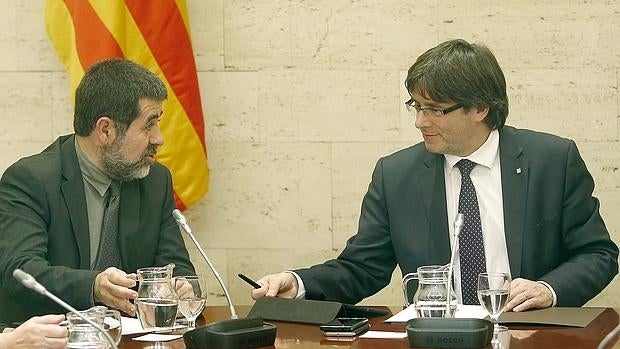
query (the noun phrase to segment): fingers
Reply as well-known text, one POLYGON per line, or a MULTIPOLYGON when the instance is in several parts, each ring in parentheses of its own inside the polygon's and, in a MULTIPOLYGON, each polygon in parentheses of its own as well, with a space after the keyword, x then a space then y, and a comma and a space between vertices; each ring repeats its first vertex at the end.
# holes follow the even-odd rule
POLYGON ((127 276, 124 272, 113 267, 111 267, 98 274, 95 280, 94 291, 96 299, 104 304, 118 309, 130 315, 135 315, 135 306, 128 300, 137 298, 137 293, 129 288, 135 286, 136 282, 127 276))
POLYGON ((43 315, 45 316, 36 317, 32 318, 33 322, 38 323, 37 329, 43 336, 47 338, 58 339, 63 339, 67 337, 68 333, 67 328, 62 326, 57 325, 66 317, 63 315, 43 315))
POLYGON ((46 338, 44 343, 41 347, 45 348, 54 349, 63 349, 67 347, 68 341, 68 337, 66 336, 63 338, 46 338))
POLYGON ((262 278, 257 281, 262 287, 258 289, 253 289, 251 293, 252 298, 255 300, 264 296, 271 297, 295 298, 298 292, 298 286, 297 281, 294 275, 287 272, 276 274, 271 274, 262 278))
POLYGON ((176 283, 175 283, 177 295, 181 298, 191 298, 195 296, 194 291, 192 286, 189 282, 185 280, 181 282, 180 283, 178 278, 176 283))
POLYGON ((123 271, 112 267, 103 272, 109 272, 109 279, 113 284, 129 288, 135 287, 136 283, 135 278, 132 276, 135 274, 127 274, 123 271))
POLYGON ((553 302, 553 296, 551 292, 544 284, 534 281, 518 278, 511 282, 511 288, 509 300, 505 307, 505 311, 509 311, 511 310, 516 312, 539 308, 545 308, 551 306, 553 302))
POLYGON ((61 349, 66 347, 68 340, 68 332, 66 327, 59 326, 58 323, 64 319, 64 315, 46 315, 44 316, 34 317, 30 319, 10 333, 8 333, 6 337, 11 348, 34 348, 39 347, 46 348, 61 349))
POLYGON ((56 325, 63 321, 65 319, 65 315, 63 314, 59 314, 57 315, 46 315, 35 317, 31 319, 34 323, 35 322, 42 324, 56 324, 56 325))
POLYGON ((251 297, 255 300, 256 300, 262 297, 266 296, 268 289, 269 291, 269 286, 268 277, 270 276, 266 276, 256 281, 258 282, 257 283, 261 285, 261 288, 257 289, 252 289, 251 293, 251 297))

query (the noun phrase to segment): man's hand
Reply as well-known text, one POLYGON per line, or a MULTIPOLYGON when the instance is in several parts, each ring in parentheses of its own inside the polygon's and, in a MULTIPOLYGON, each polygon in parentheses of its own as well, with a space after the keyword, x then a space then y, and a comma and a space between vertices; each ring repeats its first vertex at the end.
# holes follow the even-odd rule
POLYGON ((521 278, 517 278, 511 282, 510 298, 505 307, 505 311, 512 311, 517 312, 524 311, 529 309, 544 308, 550 307, 553 303, 553 296, 548 287, 541 283, 521 278))
POLYGON ((59 326, 59 323, 65 319, 64 315, 44 315, 46 316, 33 317, 12 331, 4 334, 0 334, 0 348, 14 349, 39 348, 64 349, 68 341, 68 332, 66 327, 59 326))
POLYGON ((283 272, 278 274, 272 274, 265 276, 257 281, 257 283, 263 286, 258 289, 253 289, 251 293, 252 298, 255 300, 264 296, 272 297, 291 298, 295 298, 298 292, 298 285, 297 280, 294 275, 288 272, 283 272))
POLYGON ((136 286, 136 281, 131 278, 128 278, 126 273, 114 267, 110 267, 97 275, 94 284, 94 293, 95 301, 100 302, 108 306, 119 309, 129 315, 134 316, 136 312, 135 307, 129 300, 131 299, 135 300, 137 297, 137 293, 129 288, 136 286))
POLYGON ((192 286, 188 280, 183 278, 184 277, 177 277, 175 280, 175 289, 177 296, 178 294, 179 299, 190 299, 200 295, 196 295, 192 286))

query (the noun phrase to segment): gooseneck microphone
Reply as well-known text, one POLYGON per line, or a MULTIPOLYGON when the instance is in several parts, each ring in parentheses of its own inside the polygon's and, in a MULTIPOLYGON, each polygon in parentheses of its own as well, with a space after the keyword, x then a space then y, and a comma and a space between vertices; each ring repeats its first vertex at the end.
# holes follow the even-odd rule
POLYGON ((613 338, 614 338, 620 334, 620 324, 619 324, 607 334, 599 344, 596 349, 605 349, 608 345, 612 343, 613 338))
POLYGON ((187 331, 183 335, 184 342, 187 349, 219 348, 220 349, 242 349, 266 346, 272 346, 275 341, 276 329, 275 325, 263 322, 262 318, 251 318, 239 319, 234 308, 231 298, 227 289, 219 274, 194 236, 185 216, 177 209, 173 209, 172 214, 179 226, 192 240, 218 281, 226 296, 230 308, 231 320, 219 321, 187 331))
POLYGON ((38 293, 43 295, 49 298, 67 310, 75 314, 83 320, 94 327, 103 334, 110 347, 114 349, 118 349, 118 348, 114 341, 110 336, 103 328, 93 321, 89 319, 71 306, 57 297, 52 293, 50 292, 31 275, 20 269, 15 269, 13 273, 14 278, 18 280, 22 285, 33 290, 38 293))
POLYGON ((186 218, 183 214, 179 209, 173 209, 172 214, 175 219, 177 223, 181 228, 192 240, 207 263, 209 267, 215 276, 224 292, 228 302, 231 316, 231 319, 237 319, 238 317, 235 310, 230 296, 228 291, 219 274, 209 259, 201 246, 193 234, 191 228, 188 223, 186 218))
POLYGON ((454 225, 454 240, 452 246, 451 256, 448 269, 448 294, 446 308, 446 313, 448 317, 452 317, 451 309, 450 305, 451 301, 451 296, 452 282, 454 261, 457 249, 458 249, 458 239, 464 224, 464 216, 462 213, 458 213, 455 218, 454 225))

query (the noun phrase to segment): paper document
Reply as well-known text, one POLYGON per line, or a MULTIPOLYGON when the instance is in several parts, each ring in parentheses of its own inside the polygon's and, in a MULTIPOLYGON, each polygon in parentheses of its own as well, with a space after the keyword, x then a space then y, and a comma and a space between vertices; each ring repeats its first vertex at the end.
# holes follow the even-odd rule
MULTIPOLYGON (((466 305, 458 304, 457 309, 455 313, 455 318, 474 318, 483 319, 489 315, 481 306, 477 305, 466 305)), ((410 306, 384 321, 387 322, 400 322, 404 323, 413 318, 418 318, 413 305, 410 306)))
MULTIPOLYGON (((603 312, 606 308, 590 307, 553 307, 549 308, 530 310, 522 312, 505 312, 500 315, 499 322, 505 324, 538 324, 568 326, 581 327, 585 327, 603 312)), ((483 319, 488 317, 487 313, 480 305, 466 305, 458 304, 456 309, 455 318, 476 318, 483 319)), ((413 304, 384 321, 386 322, 404 322, 417 317, 413 304)))
POLYGON ((404 338, 408 337, 406 332, 401 332, 379 331, 374 331, 370 330, 372 331, 368 331, 360 336, 358 337, 361 338, 386 339, 397 339, 404 338))

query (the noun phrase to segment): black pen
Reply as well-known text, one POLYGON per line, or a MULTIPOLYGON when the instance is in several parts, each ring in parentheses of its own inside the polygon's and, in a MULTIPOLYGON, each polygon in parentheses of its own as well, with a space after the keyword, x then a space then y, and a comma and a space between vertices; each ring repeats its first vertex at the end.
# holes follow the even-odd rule
POLYGON ((252 286, 256 289, 260 289, 262 286, 253 280, 241 273, 238 273, 238 276, 243 280, 252 286))

